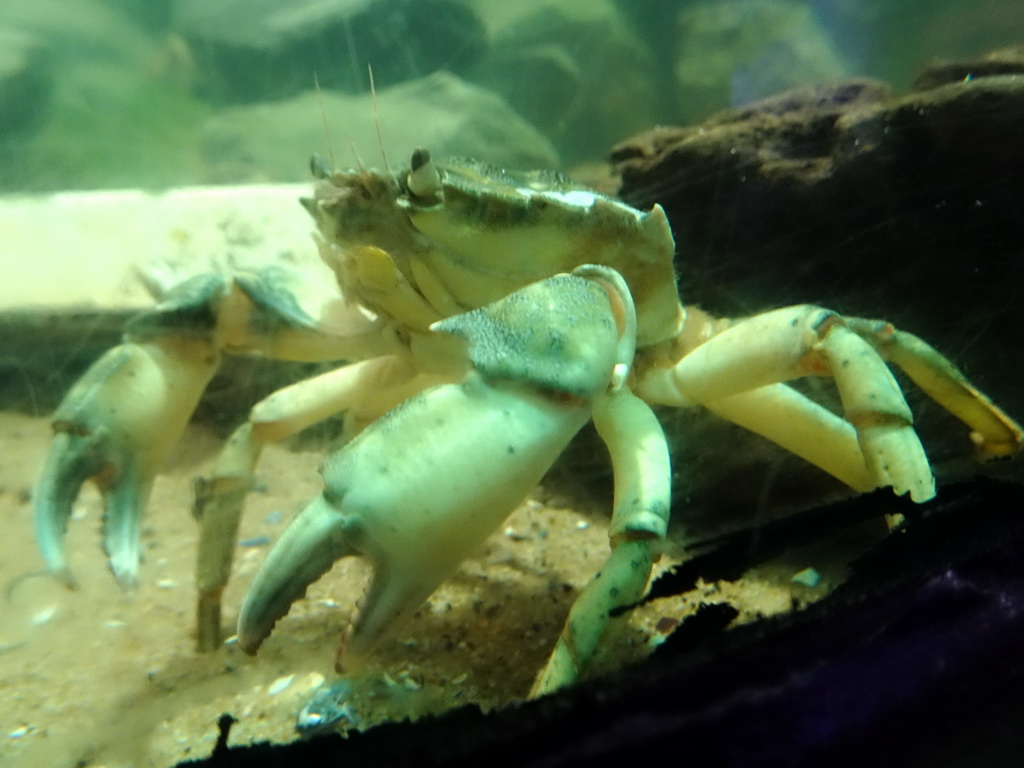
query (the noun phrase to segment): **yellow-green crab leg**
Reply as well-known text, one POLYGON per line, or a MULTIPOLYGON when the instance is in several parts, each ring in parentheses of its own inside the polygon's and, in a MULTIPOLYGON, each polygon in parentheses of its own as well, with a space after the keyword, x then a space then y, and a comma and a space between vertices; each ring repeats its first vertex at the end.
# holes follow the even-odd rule
POLYGON ((929 463, 913 425, 912 414, 885 361, 890 360, 905 370, 931 397, 972 428, 972 440, 983 457, 1007 455, 1020 449, 1021 429, 967 381, 951 363, 917 337, 894 329, 888 323, 843 317, 820 307, 801 305, 767 312, 736 322, 683 357, 670 372, 676 399, 663 386, 663 372, 656 370, 649 387, 653 401, 678 404, 697 403, 758 432, 827 470, 860 491, 890 485, 897 494, 909 493, 914 502, 933 498, 936 488, 929 463), (793 397, 784 397, 778 383, 810 375, 834 378, 851 431, 818 406, 800 407, 793 397), (867 473, 860 473, 852 453, 854 435, 867 473))
MULTIPOLYGON (((679 361, 671 373, 682 402, 707 404, 714 410, 714 402, 805 376, 830 376, 835 380, 847 420, 853 425, 872 486, 892 486, 897 494, 909 493, 918 502, 934 497, 935 487, 930 465, 912 424, 912 414, 895 379, 876 350, 834 312, 807 304, 767 312, 742 320, 709 339, 679 361)), ((822 431, 822 454, 829 454, 826 439, 846 440, 841 431, 829 433, 822 431)), ((831 468, 827 459, 820 464, 827 470, 831 468)))
POLYGON ((953 364, 930 345, 915 335, 895 328, 889 322, 856 318, 845 318, 845 323, 878 350, 883 358, 896 364, 930 397, 971 429, 971 438, 981 459, 1001 458, 1016 453, 1022 448, 1022 428, 972 384, 953 364))
POLYGON ((221 596, 230 576, 239 523, 258 459, 265 445, 283 440, 337 413, 347 412, 347 417, 360 418, 368 408, 374 418, 387 408, 374 409, 382 402, 397 403, 428 386, 421 377, 410 377, 412 371, 404 360, 391 354, 341 367, 276 391, 253 407, 247 421, 233 432, 221 452, 209 476, 197 480, 194 513, 201 525, 196 570, 197 592, 197 650, 214 651, 221 643, 221 596))
POLYGON ((534 684, 531 696, 543 695, 576 681, 588 668, 601 645, 608 642, 611 634, 627 620, 622 610, 638 602, 646 589, 658 546, 665 537, 670 509, 671 474, 668 450, 663 430, 650 407, 626 388, 604 396, 595 403, 593 418, 598 432, 609 448, 614 471, 615 499, 609 534, 612 550, 606 562, 574 603, 552 655, 534 684))

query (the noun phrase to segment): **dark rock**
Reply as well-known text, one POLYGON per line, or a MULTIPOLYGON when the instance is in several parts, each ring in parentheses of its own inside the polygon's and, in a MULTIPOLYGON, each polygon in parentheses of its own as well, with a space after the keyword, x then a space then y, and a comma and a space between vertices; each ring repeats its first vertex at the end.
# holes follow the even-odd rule
MULTIPOLYGON (((1019 308, 1024 262, 1024 243, 1020 182, 1024 175, 1024 76, 999 75, 939 86, 892 100, 878 84, 846 83, 829 92, 788 94, 752 108, 725 113, 695 127, 658 129, 618 145, 612 155, 622 179, 621 195, 632 204, 645 207, 658 201, 665 207, 677 238, 683 297, 721 314, 741 314, 794 303, 817 302, 851 315, 884 317, 928 339, 968 372, 979 386, 1017 417, 1024 415, 1024 396, 1017 382, 1024 367, 1024 329, 1019 308)), ((954 426, 943 422, 941 431, 961 434, 954 426)))
POLYGON ((144 67, 147 55, 152 51, 152 41, 132 26, 120 15, 97 0, 81 0, 72 4, 48 0, 30 3, 9 3, 5 5, 0 23, 0 142, 30 138, 53 113, 58 114, 70 102, 89 102, 92 109, 97 109, 91 94, 85 95, 77 88, 87 74, 108 67, 119 73, 138 71, 144 67))
POLYGON ((584 74, 576 60, 560 45, 544 43, 503 46, 493 51, 476 75, 476 79, 501 92, 522 115, 540 128, 554 133, 579 111, 580 95, 584 81, 584 74))
POLYGON ((0 144, 30 134, 44 119, 49 109, 53 88, 53 69, 48 47, 36 36, 15 28, 0 27, 0 144))
POLYGON ((214 102, 234 104, 288 97, 310 89, 316 76, 321 86, 355 92, 368 90, 367 66, 371 65, 378 88, 412 79, 443 69, 459 72, 474 64, 486 47, 486 31, 471 6, 463 0, 305 0, 285 4, 274 0, 176 0, 173 26, 188 42, 200 69, 200 90, 214 102))
MULTIPOLYGON (((27 129, 26 140, 8 144, 1 162, 0 187, 18 192, 126 186, 164 186, 188 183, 195 178, 194 125, 203 109, 185 92, 182 84, 187 78, 187 55, 175 56, 173 41, 156 41, 105 0, 37 0, 27 3, 5 3, 2 26, 20 29, 46 48, 38 51, 36 79, 27 85, 33 114, 45 113, 38 127, 27 129)), ((0 59, 9 53, 7 42, 0 42, 0 59)), ((3 108, 0 123, 16 114, 3 108)))
POLYGON ((649 659, 622 673, 577 685, 544 698, 483 713, 469 706, 413 723, 388 723, 343 739, 335 735, 288 745, 252 744, 185 766, 282 766, 299 764, 399 766, 595 766, 683 764, 726 768, 815 767, 851 768, 880 762, 898 768, 925 766, 1007 768, 1019 766, 1024 740, 1024 673, 1020 649, 1024 634, 1024 565, 1019 553, 1024 537, 1019 510, 1024 498, 1018 486, 978 484, 951 495, 953 500, 899 536, 891 536, 857 563, 850 583, 807 610, 724 630, 728 604, 709 607, 683 627, 687 642, 667 642, 649 659))
POLYGON ((835 110, 847 110, 860 105, 870 105, 882 102, 890 97, 892 91, 886 84, 866 79, 853 78, 836 83, 818 83, 790 90, 748 103, 740 107, 722 112, 708 119, 705 124, 726 123, 751 118, 758 114, 781 116, 789 113, 815 111, 831 116, 835 110))
POLYGON ((1024 46, 1012 48, 1004 49, 987 54, 979 58, 949 62, 938 60, 924 67, 914 80, 914 89, 923 90, 976 78, 1011 74, 1024 75, 1024 46))
POLYGON ((657 95, 651 81, 655 69, 643 44, 627 27, 613 6, 592 1, 584 3, 538 3, 512 20, 492 30, 492 46, 471 77, 505 96, 517 111, 553 139, 568 164, 601 157, 612 142, 657 121, 657 95))

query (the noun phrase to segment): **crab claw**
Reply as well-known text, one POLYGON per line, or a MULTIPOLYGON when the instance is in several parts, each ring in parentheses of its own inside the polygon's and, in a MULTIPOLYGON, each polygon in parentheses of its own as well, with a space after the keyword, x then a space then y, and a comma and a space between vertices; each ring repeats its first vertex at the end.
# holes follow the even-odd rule
POLYGON ((156 473, 181 434, 217 363, 208 343, 195 340, 163 339, 140 343, 129 342, 112 349, 99 359, 69 392, 53 417, 55 437, 33 493, 35 536, 47 568, 71 588, 76 584, 66 561, 63 540, 72 507, 82 485, 91 478, 104 497, 104 542, 111 570, 125 587, 135 584, 140 556, 140 521, 156 473))
POLYGON ((237 634, 240 647, 248 653, 255 653, 264 638, 269 635, 276 621, 288 611, 292 603, 304 595, 307 587, 324 573, 340 558, 358 553, 347 541, 349 535, 346 531, 345 517, 321 496, 311 502, 294 520, 275 544, 246 595, 239 615, 237 634))
POLYGON ((329 460, 324 470, 326 490, 300 513, 272 549, 249 588, 239 616, 237 632, 240 647, 252 654, 295 600, 341 556, 366 554, 375 564, 373 582, 345 644, 351 659, 370 649, 385 631, 411 614, 471 554, 529 492, 587 418, 587 407, 527 396, 514 387, 512 393, 491 387, 473 373, 460 385, 441 385, 418 395, 380 419, 329 460), (403 439, 419 435, 430 439, 403 439))
POLYGON ((300 513, 264 561, 244 600, 237 627, 239 645, 253 653, 294 601, 340 557, 362 553, 375 564, 372 584, 348 636, 339 666, 349 667, 390 628, 411 614, 497 527, 538 482, 571 439, 590 418, 593 399, 605 392, 620 373, 622 354, 631 355, 632 338, 624 346, 621 335, 632 333, 632 323, 619 324, 614 292, 633 310, 625 287, 608 289, 604 282, 622 283, 616 272, 601 270, 592 276, 561 275, 526 287, 489 306, 436 323, 432 328, 466 339, 472 369, 460 383, 440 385, 422 392, 386 414, 330 458, 324 469, 325 491, 300 513))

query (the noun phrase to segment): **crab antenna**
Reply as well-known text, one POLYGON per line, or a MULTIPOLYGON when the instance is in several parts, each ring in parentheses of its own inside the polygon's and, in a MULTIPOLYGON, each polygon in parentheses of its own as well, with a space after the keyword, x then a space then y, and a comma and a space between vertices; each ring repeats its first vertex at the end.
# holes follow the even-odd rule
POLYGON ((333 142, 331 136, 321 89, 319 85, 317 73, 313 72, 315 90, 317 97, 320 113, 328 151, 328 156, 330 163, 330 172, 333 173, 336 168, 333 150, 333 142))
POLYGON ((366 173, 367 169, 359 154, 354 141, 350 139, 349 143, 349 147, 358 168, 361 173, 366 173))
POLYGON ((369 80, 372 108, 375 130, 383 161, 388 174, 398 183, 397 178, 391 168, 387 156, 383 140, 379 117, 373 73, 372 64, 368 63, 367 65, 369 80))

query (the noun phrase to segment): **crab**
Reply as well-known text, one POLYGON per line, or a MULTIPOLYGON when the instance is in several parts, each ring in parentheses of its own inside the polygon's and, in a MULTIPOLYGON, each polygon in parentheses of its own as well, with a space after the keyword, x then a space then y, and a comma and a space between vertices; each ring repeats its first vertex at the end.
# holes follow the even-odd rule
POLYGON ((339 652, 339 668, 350 669, 430 595, 530 492, 577 432, 591 420, 609 449, 615 486, 607 560, 573 605, 551 656, 531 690, 536 696, 572 683, 591 669, 597 651, 644 593, 668 525, 671 477, 668 445, 652 406, 701 407, 767 438, 861 492, 887 486, 922 503, 935 495, 935 481, 903 395, 887 365, 893 364, 966 426, 981 459, 1007 456, 1021 449, 1022 430, 930 345, 884 321, 847 317, 814 305, 791 306, 740 319, 718 319, 681 303, 676 286, 674 237, 661 206, 643 212, 549 172, 513 173, 464 159, 440 164, 418 149, 403 173, 335 170, 314 160, 315 193, 301 202, 316 221, 320 255, 337 277, 338 295, 315 306, 281 270, 196 277, 183 283, 128 326, 123 343, 98 360, 68 394, 54 416, 55 436, 33 497, 37 541, 49 570, 73 585, 62 540, 78 488, 91 478, 105 497, 105 547, 113 574, 126 585, 138 578, 140 523, 154 477, 188 422, 223 353, 256 353, 279 359, 345 362, 339 367, 281 389, 255 405, 247 421, 230 436, 209 477, 197 483, 196 511, 201 527, 197 572, 197 636, 200 650, 213 650, 222 642, 221 604, 245 497, 262 447, 342 412, 349 440, 323 466, 324 491, 301 511, 269 552, 240 607, 237 642, 253 654, 290 607, 338 558, 364 554, 375 566, 371 586, 339 652), (839 416, 786 384, 807 376, 833 378, 843 407, 839 416))

